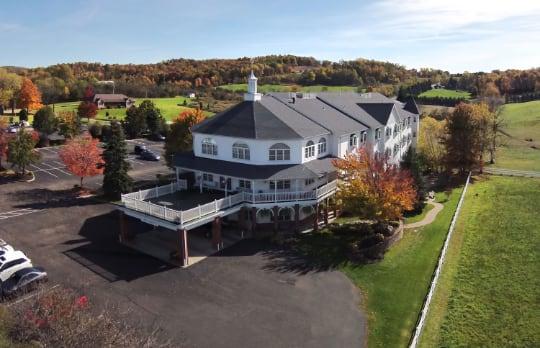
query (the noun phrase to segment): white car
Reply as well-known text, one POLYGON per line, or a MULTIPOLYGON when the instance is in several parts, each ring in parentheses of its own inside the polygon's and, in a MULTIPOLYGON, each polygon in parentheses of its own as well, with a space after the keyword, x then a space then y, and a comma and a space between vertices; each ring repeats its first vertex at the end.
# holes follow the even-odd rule
POLYGON ((0 281, 3 282, 10 278, 12 274, 24 268, 33 267, 31 261, 23 252, 19 251, 13 251, 9 252, 4 252, 0 257, 0 281))
POLYGON ((13 252, 14 250, 14 248, 3 240, 4 239, 0 239, 0 255, 6 252, 13 252))

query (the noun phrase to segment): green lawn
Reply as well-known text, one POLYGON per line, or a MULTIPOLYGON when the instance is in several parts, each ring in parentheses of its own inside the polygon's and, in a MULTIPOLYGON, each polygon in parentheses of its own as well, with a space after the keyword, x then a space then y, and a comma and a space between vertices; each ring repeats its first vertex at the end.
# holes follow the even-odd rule
MULTIPOLYGON (((307 86, 292 85, 267 84, 258 86, 258 91, 262 93, 277 92, 291 92, 295 91, 302 92, 319 92, 324 91, 337 92, 341 91, 346 92, 357 92, 359 87, 351 86, 325 86, 321 85, 307 86)), ((236 92, 247 92, 247 84, 229 84, 227 85, 218 86, 221 88, 236 92)))
POLYGON ((538 300, 540 285, 540 263, 539 259, 540 233, 540 179, 515 178, 491 176, 487 178, 481 178, 469 188, 450 246, 447 257, 420 342, 422 347, 527 347, 540 346, 540 304, 538 300))
MULTIPOLYGON (((344 272, 360 290, 364 300, 362 306, 368 316, 368 346, 373 347, 406 347, 419 314, 425 296, 428 290, 431 278, 462 189, 456 188, 450 192, 448 197, 445 193, 437 193, 436 200, 444 204, 444 208, 432 224, 416 230, 406 230, 402 239, 389 250, 382 261, 371 264, 358 266, 348 262, 346 256, 347 239, 335 235, 324 229, 317 233, 306 234, 302 236, 296 250, 310 259, 313 267, 320 270, 331 269, 338 269, 344 272)), ((343 223, 353 221, 353 218, 340 218, 337 222, 343 223)))
POLYGON ((414 223, 423 220, 428 212, 434 208, 435 207, 431 204, 426 204, 423 208, 421 212, 417 214, 404 214, 404 223, 407 224, 414 223))
POLYGON ((497 150, 495 166, 503 168, 540 171, 540 101, 532 101, 532 102, 508 104, 504 105, 501 116, 505 121, 504 131, 512 137, 503 136, 503 145, 497 150))
POLYGON ((423 97, 430 98, 434 97, 451 98, 458 98, 469 99, 471 98, 471 94, 469 92, 457 90, 452 90, 441 88, 439 89, 432 89, 424 92, 419 95, 419 97, 423 97))
MULTIPOLYGON (((168 120, 172 120, 182 112, 189 108, 183 106, 183 102, 187 99, 183 97, 176 97, 172 98, 136 98, 136 105, 138 105, 145 100, 151 100, 161 111, 163 116, 168 120)), ((124 118, 126 110, 125 108, 114 108, 112 109, 105 109, 99 110, 96 120, 103 121, 108 121, 106 114, 108 112, 110 117, 120 120, 124 118)), ((69 111, 75 111, 80 102, 67 102, 65 103, 59 103, 55 105, 55 111, 60 111, 64 110, 69 111)), ((188 98, 187 102, 189 105, 190 101, 188 98)))

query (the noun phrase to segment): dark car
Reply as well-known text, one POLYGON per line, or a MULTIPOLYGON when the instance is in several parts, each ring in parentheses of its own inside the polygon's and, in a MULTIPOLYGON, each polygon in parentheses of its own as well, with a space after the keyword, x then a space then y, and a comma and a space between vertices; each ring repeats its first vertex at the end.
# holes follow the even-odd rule
POLYGON ((155 161, 159 161, 160 157, 160 156, 150 151, 147 150, 140 153, 140 158, 144 160, 155 161))
POLYGON ((47 274, 43 268, 37 267, 27 267, 16 272, 8 279, 4 282, 1 285, 2 298, 8 297, 12 297, 20 293, 24 293, 32 290, 36 288, 39 283, 47 281, 47 274))
POLYGON ((161 134, 154 134, 150 136, 150 139, 154 141, 165 141, 166 139, 166 137, 161 134))
POLYGON ((145 145, 135 145, 134 148, 134 153, 138 155, 141 155, 143 151, 148 151, 145 145))

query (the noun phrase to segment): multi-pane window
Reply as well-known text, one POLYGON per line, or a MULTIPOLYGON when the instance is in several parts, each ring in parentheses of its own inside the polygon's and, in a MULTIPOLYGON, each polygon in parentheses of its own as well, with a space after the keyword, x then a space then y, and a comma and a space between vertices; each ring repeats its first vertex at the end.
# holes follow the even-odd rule
POLYGON ((416 123, 416 116, 413 117, 413 122, 416 123))
POLYGON ((249 160, 250 158, 250 150, 247 144, 241 143, 234 143, 232 148, 232 152, 233 158, 238 159, 249 160))
POLYGON ((212 155, 216 156, 218 154, 218 150, 217 145, 211 138, 207 138, 202 141, 202 153, 205 154, 212 155))
POLYGON ((391 136, 392 131, 391 127, 387 127, 386 130, 386 136, 389 137, 391 136))
POLYGON ((416 132, 413 132, 413 137, 416 137, 416 132))
POLYGON ((269 150, 269 160, 271 161, 275 161, 290 160, 290 149, 287 145, 282 143, 278 143, 271 146, 269 150))
POLYGON ((203 173, 203 181, 206 182, 211 182, 215 181, 213 179, 213 175, 211 174, 203 173))
POLYGON ((326 153, 327 149, 326 139, 325 138, 321 138, 318 143, 318 154, 321 154, 326 153))
POLYGON ((411 117, 408 117, 407 122, 408 127, 411 123, 411 117))
POLYGON ((281 190, 290 189, 290 180, 280 180, 276 181, 270 181, 270 185, 269 186, 271 190, 276 190, 274 189, 281 190))
POLYGON ((310 140, 311 141, 308 141, 305 148, 304 149, 304 157, 306 158, 310 158, 315 156, 315 146, 314 142, 310 140))
POLYGON ((359 140, 363 143, 365 143, 367 140, 367 132, 363 131, 362 133, 361 131, 360 137, 361 135, 361 140, 359 140))
POLYGON ((251 181, 249 180, 244 180, 240 179, 239 182, 239 187, 243 189, 251 189, 251 181))
POLYGON ((352 147, 357 146, 358 144, 358 138, 356 134, 351 134, 350 137, 349 142, 349 146, 352 147))
POLYGON ((379 128, 378 127, 375 131, 375 140, 379 140, 381 137, 381 129, 379 128))
POLYGON ((314 183, 315 181, 315 179, 313 178, 307 178, 309 179, 305 179, 305 186, 308 186, 314 183))

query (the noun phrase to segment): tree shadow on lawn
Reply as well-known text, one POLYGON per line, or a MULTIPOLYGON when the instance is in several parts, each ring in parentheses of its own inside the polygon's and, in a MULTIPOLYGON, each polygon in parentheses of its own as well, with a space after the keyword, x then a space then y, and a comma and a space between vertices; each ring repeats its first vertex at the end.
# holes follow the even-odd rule
MULTIPOLYGON (((111 211, 107 213, 86 219, 79 232, 81 238, 65 241, 64 245, 84 244, 64 252, 65 255, 110 282, 123 280, 128 282, 139 278, 175 268, 166 263, 136 251, 123 245, 118 241, 119 221, 118 211, 111 211)), ((148 228, 148 225, 130 218, 126 223, 126 228, 135 233, 148 228)))
POLYGON ((322 272, 334 270, 345 264, 349 261, 347 247, 350 239, 343 236, 338 236, 328 232, 318 232, 299 235, 290 245, 283 248, 275 248, 264 251, 264 255, 268 260, 268 264, 264 266, 265 270, 281 272, 282 273, 293 273, 303 275, 313 272, 322 272))

